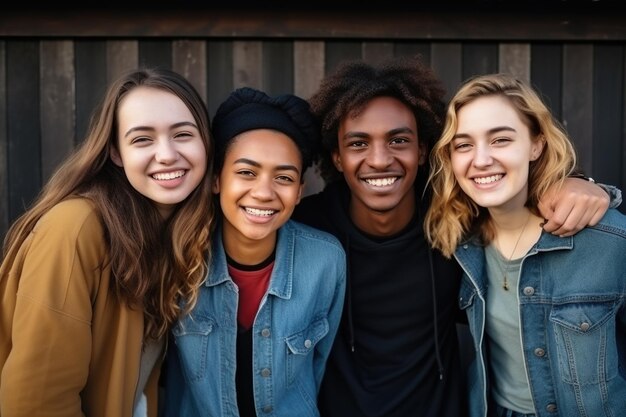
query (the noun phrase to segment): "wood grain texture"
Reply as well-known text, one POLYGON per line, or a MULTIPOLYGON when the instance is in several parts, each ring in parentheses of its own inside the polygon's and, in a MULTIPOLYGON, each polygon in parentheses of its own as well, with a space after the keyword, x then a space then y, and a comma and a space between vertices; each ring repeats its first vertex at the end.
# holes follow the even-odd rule
POLYGON ((40 70, 41 78, 40 97, 41 119, 41 147, 42 157, 41 161, 42 177, 42 182, 46 182, 64 159, 70 154, 74 147, 75 141, 75 97, 74 44, 68 40, 54 40, 52 41, 42 41, 40 45, 40 55, 41 63, 40 70))

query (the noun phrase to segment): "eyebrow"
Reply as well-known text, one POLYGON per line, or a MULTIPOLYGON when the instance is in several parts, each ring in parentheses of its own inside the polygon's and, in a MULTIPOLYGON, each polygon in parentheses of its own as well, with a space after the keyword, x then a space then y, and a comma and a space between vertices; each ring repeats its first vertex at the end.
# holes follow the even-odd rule
MULTIPOLYGON (((246 158, 240 158, 234 161, 235 164, 240 163, 251 165, 255 167, 260 168, 261 164, 256 161, 246 158)), ((280 171, 284 170, 288 170, 293 171, 297 173, 301 172, 300 171, 296 166, 289 164, 285 164, 281 165, 278 165, 275 169, 280 171)))
MULTIPOLYGON (((513 128, 508 126, 498 126, 487 130, 487 134, 493 134, 504 131, 515 132, 517 131, 513 128)), ((471 137, 469 136, 471 135, 464 133, 458 133, 454 135, 452 139, 465 138, 471 137)))
MULTIPOLYGON (((396 128, 391 130, 387 132, 387 136, 391 136, 404 133, 405 134, 416 134, 411 128, 407 127, 396 128)), ((353 138, 370 137, 371 135, 365 132, 355 131, 348 131, 343 137, 344 139, 353 138)))
MULTIPOLYGON (((154 127, 150 126, 137 126, 130 128, 124 135, 124 137, 126 137, 130 134, 136 131, 155 131, 154 127)), ((197 125, 195 123, 187 121, 185 121, 181 122, 175 123, 170 126, 170 129, 174 129, 185 126, 190 126, 194 128, 198 129, 197 125)))

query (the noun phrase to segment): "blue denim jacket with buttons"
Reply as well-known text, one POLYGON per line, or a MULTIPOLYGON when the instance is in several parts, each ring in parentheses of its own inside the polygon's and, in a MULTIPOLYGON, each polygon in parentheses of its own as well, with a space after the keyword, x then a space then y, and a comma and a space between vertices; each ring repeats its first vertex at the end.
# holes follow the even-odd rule
MULTIPOLYGON (((541 417, 577 417, 626 416, 626 216, 611 208, 598 225, 582 230, 574 236, 562 238, 543 232, 539 240, 522 260, 519 280, 517 309, 519 314, 525 366, 536 414, 541 417)), ((476 356, 469 370, 470 417, 483 417, 487 415, 489 376, 485 331, 485 301, 489 293, 486 275, 486 263, 483 247, 467 241, 456 249, 455 256, 464 271, 459 298, 460 308, 466 311, 476 356)))
MULTIPOLYGON (((253 373, 254 398, 257 416, 304 417, 319 416, 316 401, 325 367, 340 320, 344 299, 346 280, 346 264, 345 253, 339 241, 331 235, 293 221, 289 221, 278 230, 275 261, 268 288, 261 302, 252 327, 253 373)), ((168 348, 165 389, 165 416, 239 417, 235 384, 238 290, 229 275, 220 230, 215 233, 212 257, 208 277, 200 292, 197 303, 191 312, 176 323, 172 331, 173 341, 168 348)))

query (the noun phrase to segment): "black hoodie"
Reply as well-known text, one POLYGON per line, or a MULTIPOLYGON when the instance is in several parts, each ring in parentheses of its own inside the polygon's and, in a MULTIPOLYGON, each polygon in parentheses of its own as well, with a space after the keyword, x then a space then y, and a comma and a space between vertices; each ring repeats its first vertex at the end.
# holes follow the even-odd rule
POLYGON ((405 229, 396 235, 383 238, 367 235, 356 228, 349 217, 350 192, 344 180, 327 185, 321 193, 304 198, 296 208, 293 219, 332 233, 341 241, 346 251, 348 262, 348 283, 342 321, 327 366, 318 402, 322 417, 458 417, 466 414, 463 372, 461 371, 456 329, 457 297, 460 280, 460 270, 455 261, 446 259, 437 252, 429 250, 423 231, 421 214, 426 210, 423 203, 418 201, 418 209, 413 219, 405 229))

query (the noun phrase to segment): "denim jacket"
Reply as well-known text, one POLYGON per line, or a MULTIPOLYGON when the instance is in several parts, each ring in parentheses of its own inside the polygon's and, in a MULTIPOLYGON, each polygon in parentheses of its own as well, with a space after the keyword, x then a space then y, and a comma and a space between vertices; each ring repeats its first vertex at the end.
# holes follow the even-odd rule
MULTIPOLYGON (((522 260, 517 294, 524 362, 536 415, 541 417, 612 416, 626 416, 626 216, 611 208, 598 225, 584 229, 572 237, 560 238, 545 232, 522 260)), ((489 400, 489 365, 486 349, 485 326, 485 301, 488 294, 484 250, 481 246, 468 242, 457 247, 455 257, 464 271, 459 297, 460 308, 466 311, 476 356, 469 369, 470 417, 486 417, 489 400)))
MULTIPOLYGON (((257 416, 303 417, 319 416, 316 401, 326 362, 338 327, 343 305, 346 281, 346 266, 345 253, 340 244, 333 236, 293 221, 288 221, 278 232, 275 262, 267 291, 262 300, 253 324, 253 387, 257 416)), ((172 332, 174 341, 168 349, 168 361, 165 400, 167 416, 183 416, 222 417, 239 416, 235 384, 238 290, 228 273, 220 229, 214 235, 213 253, 207 279, 200 291, 197 304, 191 312, 174 325, 172 332)))

